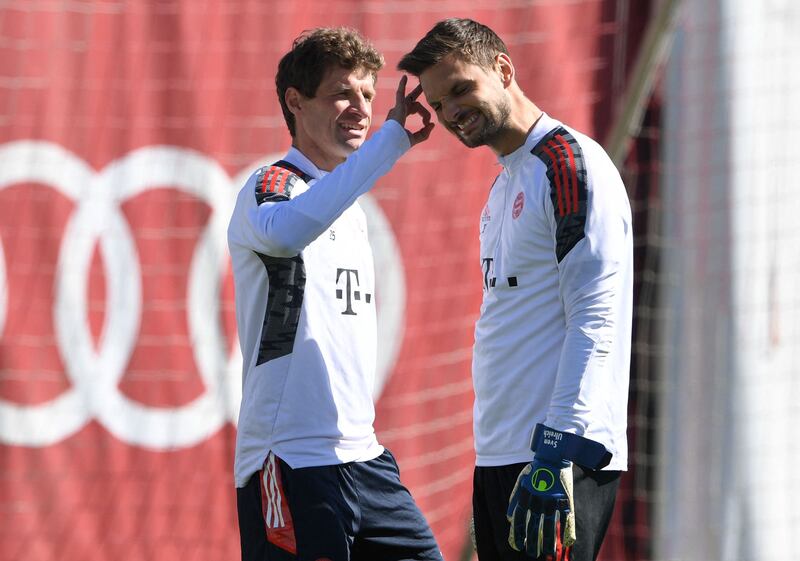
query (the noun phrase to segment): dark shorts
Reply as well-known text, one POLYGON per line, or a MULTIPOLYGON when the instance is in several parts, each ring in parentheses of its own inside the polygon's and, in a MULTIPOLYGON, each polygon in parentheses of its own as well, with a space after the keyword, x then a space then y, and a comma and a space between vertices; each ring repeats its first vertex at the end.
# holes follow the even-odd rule
POLYGON ((336 465, 293 469, 272 454, 261 470, 252 476, 245 487, 237 489, 238 514, 243 561, 284 561, 294 560, 367 561, 442 560, 439 549, 428 524, 407 490, 400 482, 398 466, 388 450, 374 460, 336 465))
MULTIPOLYGON (((509 523, 506 516, 509 499, 519 474, 526 463, 504 466, 475 468, 473 484, 473 510, 477 550, 479 561, 531 561, 531 557, 512 549, 508 543, 509 523)), ((597 556, 611 518, 621 475, 621 471, 592 471, 573 464, 573 484, 577 542, 570 550, 569 561, 593 561, 597 556)))

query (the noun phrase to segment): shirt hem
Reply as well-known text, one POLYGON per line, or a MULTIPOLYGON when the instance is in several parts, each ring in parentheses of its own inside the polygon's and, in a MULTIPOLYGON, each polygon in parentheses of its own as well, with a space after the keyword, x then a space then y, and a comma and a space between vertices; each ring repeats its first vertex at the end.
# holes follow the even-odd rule
MULTIPOLYGON (((526 454, 522 453, 518 454, 499 456, 486 456, 476 455, 475 467, 497 467, 523 463, 530 463, 533 459, 534 453, 530 452, 526 454)), ((621 462, 615 462, 613 461, 599 471, 628 471, 627 461, 621 462)))

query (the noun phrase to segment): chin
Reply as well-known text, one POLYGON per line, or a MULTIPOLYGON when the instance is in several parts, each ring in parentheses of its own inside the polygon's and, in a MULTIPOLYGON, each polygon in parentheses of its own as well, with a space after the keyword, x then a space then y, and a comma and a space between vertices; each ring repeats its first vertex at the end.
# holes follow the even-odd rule
POLYGON ((479 140, 480 139, 464 138, 459 135, 459 139, 467 148, 476 148, 484 145, 486 143, 479 140))
POLYGON ((346 151, 348 155, 359 148, 365 141, 364 137, 360 139, 351 139, 344 142, 343 147, 346 151))
POLYGON ((483 140, 482 135, 475 136, 465 137, 460 134, 456 132, 451 131, 456 138, 464 145, 469 148, 476 148, 482 146, 486 144, 483 140))

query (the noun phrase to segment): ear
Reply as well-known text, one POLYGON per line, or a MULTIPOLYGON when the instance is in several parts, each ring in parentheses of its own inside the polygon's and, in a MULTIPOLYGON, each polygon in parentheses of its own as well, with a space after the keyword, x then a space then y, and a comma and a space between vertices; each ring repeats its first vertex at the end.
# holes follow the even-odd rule
POLYGON ((302 109, 302 104, 303 96, 296 88, 292 87, 288 87, 285 92, 284 96, 284 100, 288 109, 292 114, 296 116, 302 109))
POLYGON ((513 64, 509 56, 505 53, 499 53, 495 58, 496 69, 500 77, 504 87, 508 87, 514 81, 515 71, 513 64))

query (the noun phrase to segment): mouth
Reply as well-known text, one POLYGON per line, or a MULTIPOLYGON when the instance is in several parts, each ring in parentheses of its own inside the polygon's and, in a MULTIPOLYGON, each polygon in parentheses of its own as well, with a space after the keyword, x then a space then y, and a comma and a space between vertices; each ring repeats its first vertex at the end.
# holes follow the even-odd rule
POLYGON ((480 117, 480 113, 476 111, 467 114, 466 116, 460 118, 450 126, 458 134, 463 137, 467 137, 471 131, 475 128, 476 124, 480 117))
POLYGON ((343 131, 346 134, 344 135, 356 138, 363 136, 366 130, 366 126, 362 124, 358 123, 339 123, 338 125, 339 129, 343 131))

